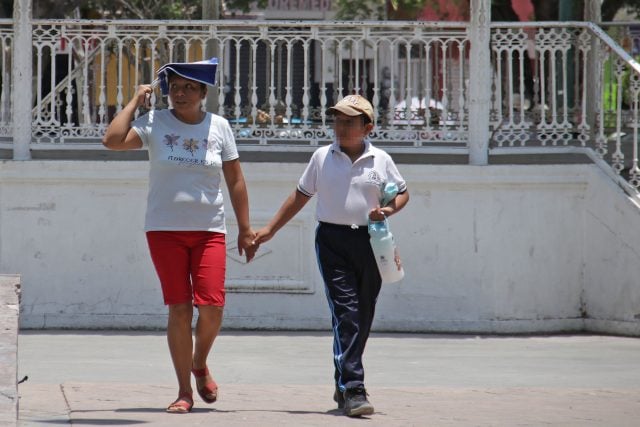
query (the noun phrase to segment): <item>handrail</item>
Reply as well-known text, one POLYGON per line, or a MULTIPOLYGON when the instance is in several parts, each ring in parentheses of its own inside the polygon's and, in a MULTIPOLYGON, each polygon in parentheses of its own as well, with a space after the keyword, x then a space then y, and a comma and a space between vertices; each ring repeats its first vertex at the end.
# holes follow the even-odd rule
POLYGON ((51 149, 60 148, 83 149, 82 144, 96 144, 106 123, 121 107, 130 89, 140 78, 147 79, 161 56, 193 60, 205 54, 204 46, 214 48, 225 64, 219 71, 221 85, 211 92, 217 113, 229 119, 240 146, 247 151, 263 151, 287 149, 309 151, 333 138, 326 112, 326 106, 350 91, 366 91, 379 112, 372 141, 396 152, 427 153, 443 150, 469 153, 470 81, 479 75, 470 68, 470 52, 478 48, 491 58, 489 83, 484 84, 489 104, 492 146, 525 153, 529 147, 590 147, 620 174, 631 163, 637 176, 632 185, 640 183, 640 172, 628 139, 637 137, 632 125, 636 112, 622 88, 631 86, 635 97, 640 64, 611 35, 590 21, 491 22, 490 44, 474 45, 470 37, 471 22, 230 20, 208 21, 168 20, 33 20, 33 46, 48 46, 54 55, 60 54, 55 45, 59 37, 75 39, 82 43, 111 44, 97 58, 85 57, 43 97, 45 103, 55 99, 57 111, 46 111, 32 122, 34 148, 51 149), (94 84, 74 88, 63 100, 58 91, 79 73, 90 75, 94 84), (618 139, 612 150, 614 134, 618 139))
POLYGON ((132 25, 157 27, 162 25, 185 26, 209 26, 213 25, 224 26, 238 26, 243 27, 248 26, 257 27, 262 25, 296 27, 337 27, 352 28, 360 26, 392 27, 405 26, 416 26, 434 28, 468 28, 468 22, 462 21, 412 21, 400 20, 384 21, 364 20, 358 21, 316 20, 202 20, 192 21, 194 20, 98 20, 76 19, 32 19, 32 25, 63 24, 72 24, 77 23, 85 25, 99 25, 116 24, 120 26, 132 25))
MULTIPOLYGON (((139 52, 138 47, 151 48, 149 58, 132 58, 134 62, 154 66, 161 53, 198 59, 204 52, 199 46, 216 46, 217 54, 225 58, 224 66, 218 70, 221 85, 209 94, 217 99, 217 113, 229 119, 240 144, 258 144, 263 148, 284 143, 305 144, 310 150, 320 141, 330 141, 331 131, 325 112, 327 104, 351 91, 366 91, 380 112, 374 140, 391 141, 394 145, 422 147, 438 144, 463 146, 465 138, 464 122, 466 57, 468 47, 467 24, 399 21, 381 23, 376 21, 349 22, 305 21, 233 21, 33 20, 34 42, 50 46, 56 37, 70 37, 89 42, 104 43, 108 40, 118 40, 116 58, 124 51, 139 52), (418 98, 430 100, 428 109, 414 106, 418 98), (279 105, 287 105, 286 110, 280 112, 279 105), (192 54, 187 50, 196 46, 192 54), (398 56, 399 61, 389 59, 398 56)), ((119 109, 132 82, 127 73, 149 77, 149 66, 139 72, 126 61, 117 59, 114 68, 106 69, 106 57, 102 50, 97 71, 101 87, 89 95, 100 99, 91 111, 93 115, 99 114, 101 124, 105 123, 104 117, 119 109), (105 82, 112 82, 107 91, 105 82)), ((45 121, 37 122, 38 142, 81 141, 96 134, 88 127, 81 129, 70 120, 68 115, 64 133, 56 133, 53 125, 45 121)))
MULTIPOLYGON (((593 22, 575 21, 537 21, 535 22, 518 22, 518 28, 536 28, 540 27, 555 28, 560 28, 573 27, 584 28, 588 30, 602 41, 613 51, 619 56, 640 75, 640 64, 605 32, 602 28, 593 22)), ((514 23, 512 22, 491 22, 491 28, 512 28, 514 23)), ((635 24, 638 25, 637 21, 635 24)))
POLYGON ((640 75, 640 64, 620 46, 605 32, 599 27, 592 23, 587 23, 587 28, 602 41, 606 43, 609 48, 613 51, 630 66, 640 75))
POLYGON ((82 74, 83 70, 83 66, 87 64, 92 60, 99 54, 98 50, 93 50, 89 52, 89 56, 85 57, 75 66, 70 74, 66 76, 58 82, 54 88, 43 97, 40 101, 40 105, 35 105, 32 109, 32 114, 36 114, 41 105, 46 105, 50 103, 54 94, 58 94, 62 92, 67 88, 68 84, 82 74))

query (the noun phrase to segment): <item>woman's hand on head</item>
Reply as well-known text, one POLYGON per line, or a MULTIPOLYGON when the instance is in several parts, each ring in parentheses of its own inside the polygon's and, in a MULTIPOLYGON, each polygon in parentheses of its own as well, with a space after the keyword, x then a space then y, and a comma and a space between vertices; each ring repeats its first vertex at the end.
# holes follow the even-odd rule
POLYGON ((149 98, 153 92, 152 85, 145 84, 138 87, 135 99, 136 107, 140 107, 142 106, 149 105, 149 98))

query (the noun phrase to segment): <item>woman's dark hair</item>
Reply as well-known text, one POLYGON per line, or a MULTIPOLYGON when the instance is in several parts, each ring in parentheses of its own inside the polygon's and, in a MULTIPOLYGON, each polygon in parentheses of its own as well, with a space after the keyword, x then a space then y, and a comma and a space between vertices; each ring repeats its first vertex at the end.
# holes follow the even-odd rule
MULTIPOLYGON (((183 76, 181 76, 170 69, 166 69, 167 77, 167 81, 168 83, 171 82, 172 78, 176 76, 181 77, 183 76)), ((200 86, 202 90, 206 90, 206 86, 204 83, 194 80, 191 81, 197 82, 200 86)), ((192 79, 187 79, 190 80, 192 79)))

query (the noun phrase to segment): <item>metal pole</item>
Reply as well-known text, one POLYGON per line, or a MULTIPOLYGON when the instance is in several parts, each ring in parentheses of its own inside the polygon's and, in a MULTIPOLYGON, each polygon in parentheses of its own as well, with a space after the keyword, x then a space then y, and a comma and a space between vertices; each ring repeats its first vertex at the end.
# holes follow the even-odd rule
MULTIPOLYGON (((567 58, 566 70, 567 76, 567 92, 566 94, 568 102, 568 108, 572 108, 575 105, 574 98, 575 68, 575 63, 574 59, 575 49, 571 48, 568 53, 567 58)), ((571 21, 576 19, 574 11, 575 11, 575 4, 574 0, 560 0, 559 7, 559 21, 571 21)), ((563 71, 558 71, 557 81, 561 82, 562 80, 561 76, 563 71)), ((559 98, 560 98, 560 94, 554 94, 559 98)), ((560 101, 559 105, 562 105, 560 101)))
MULTIPOLYGON (((588 75, 592 77, 585 80, 588 85, 587 90, 587 109, 586 113, 587 117, 587 123, 591 126, 591 130, 592 141, 597 134, 596 124, 597 112, 602 109, 602 67, 600 47, 600 43, 597 37, 591 36, 591 48, 588 54, 587 68, 588 75)), ((600 25, 602 20, 601 9, 601 0, 586 0, 584 7, 584 17, 585 21, 590 21, 600 25)))
POLYGON ((202 0, 202 16, 203 20, 220 20, 219 13, 219 0, 202 0))
MULTIPOLYGON (((221 18, 219 13, 220 7, 219 0, 202 0, 202 19, 208 21, 217 21, 221 18)), ((222 90, 223 82, 218 81, 216 88, 209 88, 206 101, 206 109, 210 112, 217 113, 219 108, 218 99, 219 90, 222 90)), ((207 59, 213 57, 218 57, 219 61, 219 67, 223 66, 221 59, 219 56, 219 47, 217 41, 207 41, 205 48, 205 56, 207 59)))
POLYGON ((469 164, 474 165, 487 165, 488 163, 490 105, 491 87, 491 66, 490 33, 491 11, 490 0, 471 0, 471 19, 469 31, 469 39, 471 43, 470 58, 469 101, 469 164))
POLYGON ((13 22, 14 38, 12 49, 12 83, 11 94, 13 106, 12 112, 13 124, 13 160, 27 160, 31 159, 30 148, 32 133, 31 129, 32 105, 32 34, 31 14, 32 8, 31 0, 14 0, 13 22))

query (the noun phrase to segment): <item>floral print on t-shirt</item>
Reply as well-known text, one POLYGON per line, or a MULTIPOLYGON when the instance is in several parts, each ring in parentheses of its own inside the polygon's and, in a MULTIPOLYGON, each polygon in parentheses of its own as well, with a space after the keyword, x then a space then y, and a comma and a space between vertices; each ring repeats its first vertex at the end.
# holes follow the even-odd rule
POLYGON ((216 140, 212 139, 204 138, 200 141, 195 138, 182 138, 180 135, 172 134, 165 134, 163 140, 164 145, 170 149, 170 153, 167 152, 167 160, 179 163, 181 165, 189 167, 200 166, 210 167, 211 166, 220 165, 220 162, 215 160, 216 140), (190 156, 178 154, 183 150, 190 154, 190 156), (174 151, 174 147, 183 149, 174 151), (197 153, 203 148, 204 152, 197 153), (209 157, 211 153, 214 157, 209 157))
MULTIPOLYGON (((199 143, 199 141, 194 138, 188 138, 183 140, 182 144, 182 148, 193 156, 194 156, 201 146, 199 143)), ((178 135, 172 134, 168 134, 164 136, 164 144, 173 152, 175 147, 179 146, 179 139, 182 138, 178 135)), ((209 140, 205 137, 202 141, 202 146, 207 150, 212 150, 215 144, 215 141, 209 140)))
POLYGON ((164 136, 164 141, 166 146, 167 145, 171 150, 173 153, 173 148, 178 145, 178 139, 181 137, 178 135, 172 134, 168 134, 164 136))
POLYGON ((199 148, 198 140, 194 139, 185 139, 183 142, 183 147, 186 151, 190 152, 193 157, 195 153, 199 148))

